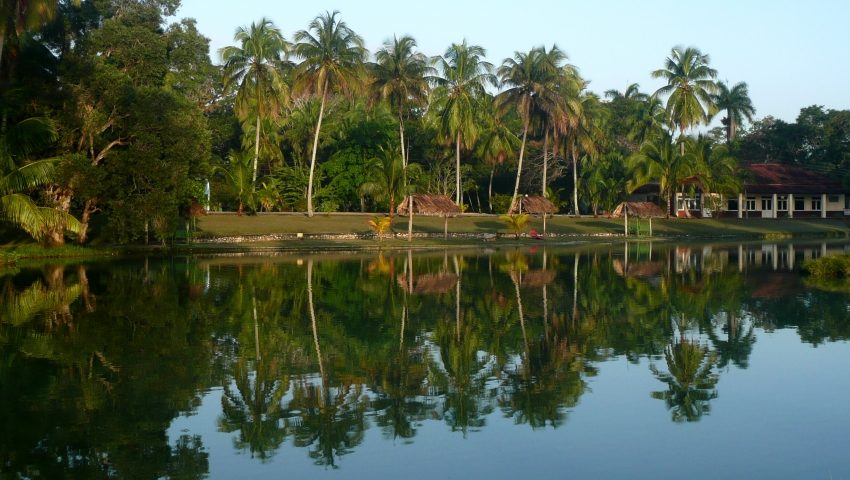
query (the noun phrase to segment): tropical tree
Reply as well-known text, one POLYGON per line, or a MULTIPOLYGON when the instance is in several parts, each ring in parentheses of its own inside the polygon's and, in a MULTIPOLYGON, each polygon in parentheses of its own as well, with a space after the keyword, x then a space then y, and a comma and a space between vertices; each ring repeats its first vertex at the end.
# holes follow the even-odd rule
MULTIPOLYGON (((496 97, 497 105, 502 108, 509 106, 514 107, 523 125, 522 141, 520 147, 515 185, 511 201, 511 206, 516 201, 518 193, 527 136, 533 115, 551 115, 560 103, 557 87, 561 71, 561 65, 567 57, 556 45, 548 52, 542 47, 534 48, 528 52, 515 52, 514 57, 505 59, 498 70, 501 83, 508 88, 496 97)), ((544 193, 546 186, 546 166, 544 161, 544 193)), ((544 146, 544 160, 546 152, 544 146)))
POLYGON ((565 155, 571 159, 573 176, 573 196, 574 212, 576 216, 580 216, 578 196, 579 182, 578 166, 581 158, 594 159, 599 153, 599 145, 605 136, 600 124, 603 113, 599 99, 596 95, 586 90, 588 82, 580 78, 577 74, 564 77, 559 89, 564 99, 564 103, 570 107, 562 110, 557 124, 565 155))
MULTIPOLYGON (((2 57, 7 39, 11 40, 16 39, 26 31, 34 31, 55 17, 59 1, 53 0, 5 0, 0 3, 0 67, 2 67, 2 57)), ((72 0, 72 4, 79 6, 81 0, 72 0)))
POLYGON ((429 85, 426 77, 433 75, 433 68, 429 65, 428 58, 420 52, 415 52, 416 40, 409 36, 393 37, 392 41, 387 40, 379 51, 375 55, 376 62, 372 66, 372 74, 371 87, 373 98, 387 101, 396 113, 398 117, 401 158, 405 168, 408 163, 405 141, 404 120, 411 107, 419 107, 427 103, 429 91, 429 85))
POLYGON ((490 168, 488 188, 488 202, 490 213, 493 213, 492 193, 494 175, 497 167, 505 162, 521 142, 512 129, 504 122, 504 118, 497 114, 493 97, 488 95, 484 102, 483 111, 480 122, 482 129, 480 136, 475 148, 476 156, 484 161, 490 168))
POLYGON ((295 35, 294 54, 303 61, 296 68, 296 89, 302 92, 315 95, 321 98, 318 118, 314 134, 308 183, 307 200, 308 215, 312 217, 314 213, 312 198, 316 159, 325 107, 330 92, 337 91, 349 97, 361 86, 364 75, 363 67, 367 52, 362 38, 338 18, 339 11, 318 15, 309 25, 308 30, 298 31, 295 35))
MULTIPOLYGON (((692 139, 687 142, 686 149, 691 156, 693 163, 691 168, 706 193, 719 194, 734 194, 740 191, 741 183, 738 173, 738 160, 730 154, 729 148, 725 145, 716 145, 705 136, 701 135, 696 139, 692 139)), ((711 208, 716 210, 720 205, 721 197, 713 195, 709 198, 712 203, 711 208)))
POLYGON ((19 165, 16 159, 24 159, 42 147, 45 140, 54 141, 57 135, 52 123, 46 119, 33 117, 20 122, 0 134, 0 221, 6 221, 22 229, 35 239, 53 244, 62 243, 65 230, 75 233, 79 233, 80 225, 75 218, 66 212, 55 208, 39 206, 29 194, 32 190, 46 185, 55 180, 55 160, 51 159, 38 160, 19 165), (50 233, 58 232, 55 236, 50 233))
POLYGON ((229 165, 226 167, 221 167, 216 170, 224 176, 227 185, 238 202, 237 215, 242 216, 246 207, 253 209, 256 196, 251 178, 251 157, 246 154, 241 152, 232 151, 228 157, 229 165))
POLYGON ((665 349, 665 359, 668 369, 667 373, 659 371, 655 365, 651 365, 650 369, 657 379, 667 385, 667 390, 651 392, 651 397, 657 399, 664 400, 667 407, 671 412, 672 420, 676 422, 686 421, 688 422, 697 421, 710 410, 710 400, 717 398, 717 392, 715 388, 719 377, 712 371, 716 361, 716 356, 700 344, 684 339, 669 345, 665 349))
POLYGON ((505 224, 508 229, 515 235, 515 238, 519 238, 519 235, 524 232, 530 220, 529 214, 519 213, 517 214, 506 214, 499 217, 505 224))
MULTIPOLYGON (((681 136, 686 130, 708 120, 716 108, 712 99, 712 95, 718 89, 714 79, 717 75, 717 71, 709 66, 710 57, 694 47, 686 47, 676 46, 671 51, 671 55, 666 59, 664 68, 656 70, 651 73, 653 78, 661 78, 667 81, 667 85, 663 86, 656 91, 654 95, 667 95, 666 112, 671 123, 678 127, 681 136)), ((684 155, 684 144, 680 144, 680 153, 684 155)))
POLYGON ((740 82, 736 84, 730 89, 727 82, 718 82, 717 87, 717 93, 711 96, 718 112, 721 111, 726 111, 726 117, 722 121, 726 129, 726 135, 727 143, 731 143, 735 138, 738 126, 742 124, 745 117, 751 123, 756 112, 748 93, 748 85, 744 82, 740 82))
POLYGON ((476 45, 469 45, 465 40, 460 44, 452 44, 443 55, 435 60, 439 67, 440 75, 429 78, 437 86, 434 90, 433 108, 436 113, 438 130, 443 140, 455 143, 456 177, 456 204, 461 207, 462 201, 461 172, 460 162, 461 148, 471 149, 481 131, 477 121, 482 100, 486 95, 486 85, 497 85, 497 80, 493 73, 493 65, 484 60, 485 49, 476 45))
MULTIPOLYGON (((370 160, 370 165, 375 181, 364 183, 359 190, 362 196, 370 196, 377 199, 386 200, 388 207, 388 217, 392 223, 397 198, 403 196, 406 187, 405 182, 406 169, 402 163, 401 157, 391 148, 380 148, 380 154, 370 160)), ((419 165, 409 165, 413 167, 419 165)))
POLYGON ((257 23, 253 23, 248 27, 238 27, 233 38, 242 46, 227 46, 218 51, 223 62, 224 89, 237 88, 236 113, 244 123, 252 116, 255 120, 254 135, 254 155, 251 188, 255 188, 260 148, 261 127, 265 119, 276 118, 289 96, 289 88, 285 82, 280 69, 287 53, 288 45, 280 31, 270 20, 263 18, 257 23))
POLYGON ((676 147, 670 134, 666 132, 652 141, 645 143, 638 152, 629 158, 630 167, 634 173, 632 189, 653 180, 659 181, 659 186, 662 196, 667 200, 667 217, 674 213, 675 205, 674 196, 681 179, 691 173, 691 154, 681 154, 676 147))

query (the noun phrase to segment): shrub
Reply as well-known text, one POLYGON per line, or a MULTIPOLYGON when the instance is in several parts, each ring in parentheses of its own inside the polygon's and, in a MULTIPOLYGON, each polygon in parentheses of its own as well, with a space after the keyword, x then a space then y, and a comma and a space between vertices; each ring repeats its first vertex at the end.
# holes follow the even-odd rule
POLYGON ((501 194, 494 194, 491 199, 493 204, 494 212, 492 213, 502 214, 506 214, 510 206, 511 195, 501 194))
POLYGON ((523 214, 507 215, 501 215, 499 218, 505 222, 507 227, 515 236, 517 239, 521 233, 523 233, 527 226, 529 219, 529 215, 522 213, 523 214))
POLYGON ((850 278, 850 254, 843 254, 845 255, 829 256, 822 257, 818 259, 806 261, 803 265, 803 269, 812 276, 818 278, 850 278))

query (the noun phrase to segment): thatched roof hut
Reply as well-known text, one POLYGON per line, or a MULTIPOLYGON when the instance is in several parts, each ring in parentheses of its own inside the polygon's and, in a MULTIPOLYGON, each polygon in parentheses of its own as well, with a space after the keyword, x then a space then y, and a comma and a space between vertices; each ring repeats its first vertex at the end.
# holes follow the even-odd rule
POLYGON ((556 277, 556 270, 530 270, 523 274, 521 278, 520 286, 524 288, 528 288, 541 287, 553 283, 556 277))
POLYGON ((626 211, 630 217, 641 218, 663 218, 665 215, 659 206, 651 202, 623 202, 615 208, 611 215, 612 218, 621 218, 626 211))
POLYGON ((534 215, 543 214, 554 214, 557 212, 557 208, 551 201, 544 197, 540 196, 522 196, 517 199, 508 211, 509 214, 526 213, 534 215))
MULTIPOLYGON (((441 195, 413 194, 413 206, 414 214, 418 215, 433 216, 454 216, 461 213, 460 209, 448 196, 441 195)), ((397 207, 397 213, 400 215, 407 215, 409 208, 409 201, 410 197, 405 197, 397 207)))
POLYGON ((410 278, 407 274, 401 274, 397 275, 397 284, 409 293, 419 295, 425 295, 444 294, 452 291, 456 286, 458 279, 457 275, 449 273, 437 274, 423 274, 414 276, 412 280, 412 289, 410 278))

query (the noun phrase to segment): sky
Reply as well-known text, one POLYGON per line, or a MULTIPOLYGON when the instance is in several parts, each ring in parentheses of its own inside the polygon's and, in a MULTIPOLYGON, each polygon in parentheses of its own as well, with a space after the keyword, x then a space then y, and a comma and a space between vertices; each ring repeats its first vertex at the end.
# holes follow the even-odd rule
POLYGON ((639 83, 642 91, 652 93, 664 83, 651 77, 650 72, 661 67, 675 45, 694 46, 708 54, 719 78, 731 84, 747 81, 758 119, 769 115, 790 122, 795 120, 801 108, 816 104, 831 109, 850 109, 850 0, 716 0, 695 2, 690 0, 566 0, 508 1, 430 0, 426 2, 355 0, 272 1, 266 0, 183 0, 177 16, 196 18, 199 30, 211 40, 211 58, 218 64, 218 48, 232 44, 235 29, 266 17, 272 20, 289 40, 321 12, 339 10, 343 20, 363 38, 371 53, 380 48, 383 42, 395 35, 412 34, 422 51, 429 56, 442 54, 451 43, 460 43, 464 38, 487 49, 487 59, 496 66, 516 51, 526 51, 535 46, 557 44, 590 83, 590 89, 600 94, 609 89, 625 90, 630 83, 639 83))

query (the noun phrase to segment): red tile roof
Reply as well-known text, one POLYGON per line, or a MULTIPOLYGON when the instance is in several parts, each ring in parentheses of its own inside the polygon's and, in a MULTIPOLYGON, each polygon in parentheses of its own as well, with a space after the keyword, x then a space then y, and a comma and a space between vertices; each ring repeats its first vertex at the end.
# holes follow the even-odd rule
POLYGON ((837 194, 844 193, 841 183, 833 179, 796 166, 774 163, 757 163, 743 166, 744 184, 744 192, 749 193, 770 194, 774 193, 785 194, 837 194))

